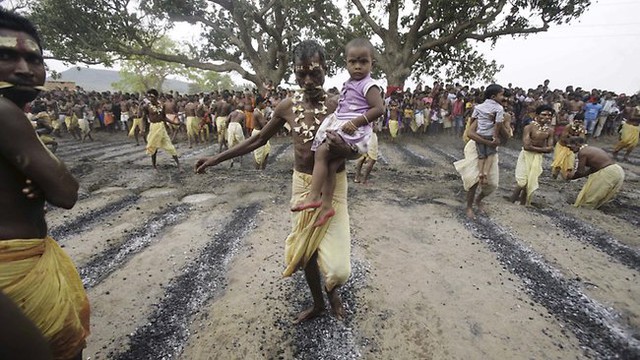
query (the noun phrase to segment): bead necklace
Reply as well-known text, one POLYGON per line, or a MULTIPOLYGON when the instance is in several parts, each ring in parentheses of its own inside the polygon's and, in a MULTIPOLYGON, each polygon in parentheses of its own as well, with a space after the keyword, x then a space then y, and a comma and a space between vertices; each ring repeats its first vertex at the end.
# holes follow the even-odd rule
POLYGON ((293 99, 293 112, 297 115, 294 121, 300 126, 296 126, 292 129, 303 138, 303 144, 313 140, 315 136, 315 132, 322 122, 318 117, 319 114, 324 115, 327 113, 327 108, 325 104, 326 94, 323 94, 322 100, 318 103, 322 106, 319 108, 305 109, 302 103, 304 99, 302 92, 297 92, 293 99), (308 125, 303 121, 305 117, 305 113, 310 113, 313 112, 314 121, 311 126, 308 125))

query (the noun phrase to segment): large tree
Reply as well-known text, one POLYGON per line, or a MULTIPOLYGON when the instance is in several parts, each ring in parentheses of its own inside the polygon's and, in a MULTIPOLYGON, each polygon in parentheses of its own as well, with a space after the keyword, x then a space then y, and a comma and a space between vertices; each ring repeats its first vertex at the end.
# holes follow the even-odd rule
POLYGON ((290 73, 289 67, 291 47, 298 40, 302 31, 303 19, 310 10, 305 0, 266 1, 262 0, 36 0, 30 15, 41 28, 46 48, 52 57, 70 62, 99 63, 109 64, 115 60, 142 55, 165 61, 180 63, 190 67, 219 72, 234 71, 261 89, 266 81, 270 80, 277 84, 290 73), (170 31, 176 21, 196 25, 201 31, 201 38, 171 52, 160 52, 154 49, 154 43, 170 31))
POLYGON ((384 73, 389 85, 400 86, 412 75, 417 76, 424 74, 439 75, 442 69, 447 69, 445 77, 469 79, 474 77, 489 78, 494 74, 497 68, 495 62, 487 60, 484 55, 473 49, 472 41, 494 41, 501 36, 510 35, 523 35, 545 31, 552 25, 566 23, 582 14, 590 4, 590 0, 421 0, 406 1, 402 0, 372 1, 350 0, 352 15, 360 16, 367 26, 381 41, 378 65, 384 73))
POLYGON ((32 15, 43 31, 45 46, 54 57, 72 62, 107 63, 115 59, 143 55, 192 67, 219 72, 235 71, 261 89, 268 79, 278 84, 288 76, 291 47, 302 38, 314 37, 326 42, 332 60, 342 66, 342 45, 353 36, 371 36, 379 49, 378 66, 390 85, 401 86, 409 76, 440 75, 458 79, 490 78, 498 68, 496 64, 474 49, 472 41, 492 41, 505 35, 524 35, 547 30, 550 26, 570 21, 581 14, 590 5, 590 0, 385 0, 348 0, 349 8, 339 10, 333 2, 313 0, 35 0, 32 15), (201 28, 201 39, 168 53, 154 51, 153 44, 171 29, 175 22, 185 22, 201 28))

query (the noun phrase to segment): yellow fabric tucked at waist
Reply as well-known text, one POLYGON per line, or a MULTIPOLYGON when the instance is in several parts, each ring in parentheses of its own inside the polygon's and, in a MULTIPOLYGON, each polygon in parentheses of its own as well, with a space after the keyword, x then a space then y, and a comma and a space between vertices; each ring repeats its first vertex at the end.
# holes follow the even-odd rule
MULTIPOLYGON (((292 229, 285 243, 285 256, 286 268, 282 276, 291 276, 298 268, 304 268, 312 256, 317 251, 318 256, 317 260, 320 271, 325 275, 325 287, 330 290, 337 285, 345 284, 350 274, 350 243, 349 220, 347 205, 347 183, 346 170, 336 174, 336 185, 332 205, 336 212, 334 216, 322 226, 318 227, 313 226, 319 211, 303 211, 292 213, 292 229)), ((311 176, 294 170, 293 179, 291 205, 296 204, 304 200, 310 191, 311 176)))
POLYGON ((66 359, 74 357, 85 347, 85 340, 89 333, 89 317, 90 311, 88 299, 79 275, 73 263, 69 257, 51 237, 40 239, 24 239, 0 241, 0 289, 19 306, 24 313, 40 330, 49 343, 54 359, 66 359))

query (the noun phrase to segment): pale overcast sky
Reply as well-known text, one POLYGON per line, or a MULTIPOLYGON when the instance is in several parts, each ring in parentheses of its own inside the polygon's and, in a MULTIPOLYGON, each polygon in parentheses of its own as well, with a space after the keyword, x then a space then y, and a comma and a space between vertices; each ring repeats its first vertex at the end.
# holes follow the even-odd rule
MULTIPOLYGON (((563 88, 569 84, 589 89, 594 88, 607 89, 619 92, 634 93, 640 90, 640 17, 640 0, 596 0, 580 18, 568 25, 555 26, 545 33, 534 34, 524 38, 501 38, 493 49, 487 44, 480 44, 480 49, 504 67, 496 76, 497 81, 504 85, 510 82, 515 86, 527 87, 535 87, 545 79, 550 79, 552 88, 563 88)), ((348 76, 345 72, 327 80, 326 87, 341 87, 342 83, 347 80, 348 76)), ((68 67, 56 61, 46 61, 52 70, 63 71, 68 67)), ((432 79, 425 78, 423 83, 432 84, 432 79)), ((408 81, 405 87, 415 85, 414 81, 408 81)))

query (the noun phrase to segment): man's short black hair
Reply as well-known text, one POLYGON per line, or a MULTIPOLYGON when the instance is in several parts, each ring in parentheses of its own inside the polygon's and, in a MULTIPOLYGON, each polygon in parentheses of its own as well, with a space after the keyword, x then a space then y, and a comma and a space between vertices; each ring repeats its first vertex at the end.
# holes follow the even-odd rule
POLYGON ((548 111, 551 112, 552 115, 555 114, 555 109, 549 105, 548 104, 544 104, 537 107, 535 112, 537 113, 535 114, 540 114, 544 111, 548 111))
POLYGON ((159 95, 158 91, 155 89, 151 89, 147 90, 146 94, 151 94, 155 96, 156 97, 160 96, 159 95))
POLYGON ((293 60, 294 62, 298 60, 303 61, 308 60, 316 54, 317 54, 320 60, 321 66, 326 69, 326 53, 324 48, 321 44, 314 40, 304 40, 294 47, 293 52, 293 60))
POLYGON ((14 12, 11 12, 4 9, 0 8, 0 28, 5 29, 9 29, 24 32, 30 35, 37 43, 40 48, 40 52, 42 53, 42 49, 41 40, 37 30, 31 21, 24 17, 14 12))

